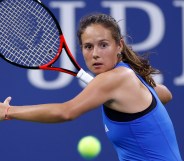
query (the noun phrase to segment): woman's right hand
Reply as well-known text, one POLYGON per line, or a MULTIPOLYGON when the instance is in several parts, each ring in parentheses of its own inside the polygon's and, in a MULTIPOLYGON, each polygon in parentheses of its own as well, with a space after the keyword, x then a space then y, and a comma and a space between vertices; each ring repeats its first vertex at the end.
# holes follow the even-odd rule
POLYGON ((9 108, 10 108, 10 105, 11 97, 7 97, 2 104, 1 102, 0 105, 0 120, 6 120, 9 118, 7 116, 9 108))

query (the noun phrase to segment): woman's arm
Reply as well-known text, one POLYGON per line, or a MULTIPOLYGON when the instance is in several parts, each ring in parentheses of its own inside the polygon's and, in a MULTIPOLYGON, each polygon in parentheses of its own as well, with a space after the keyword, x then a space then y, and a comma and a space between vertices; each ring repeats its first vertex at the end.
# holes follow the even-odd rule
POLYGON ((109 80, 104 83, 103 79, 104 81, 103 73, 102 76, 99 76, 94 79, 81 93, 74 98, 68 101, 63 103, 43 104, 36 105, 16 106, 10 106, 9 104, 10 100, 11 99, 7 98, 4 103, 0 103, 0 118, 1 120, 5 119, 5 115, 6 115, 11 119, 15 119, 29 121, 47 123, 53 123, 69 121, 74 119, 78 117, 84 113, 98 107, 105 102, 110 99, 111 87, 109 84, 113 84, 110 82, 115 80, 111 76, 111 79, 106 79, 109 80))
POLYGON ((155 86, 154 88, 159 98, 163 104, 165 104, 169 102, 172 98, 172 94, 169 89, 165 86, 161 84, 156 84, 156 88, 155 86))

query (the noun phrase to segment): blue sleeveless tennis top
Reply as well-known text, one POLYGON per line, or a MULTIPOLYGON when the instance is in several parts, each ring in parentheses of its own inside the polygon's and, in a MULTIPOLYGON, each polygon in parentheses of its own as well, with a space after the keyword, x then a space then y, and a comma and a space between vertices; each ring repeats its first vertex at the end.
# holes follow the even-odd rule
MULTIPOLYGON (((102 109, 103 122, 105 127, 106 134, 112 143, 118 155, 119 161, 182 161, 179 151, 174 129, 170 118, 164 106, 159 99, 154 89, 150 86, 138 75, 137 76, 141 81, 149 90, 155 98, 156 102, 156 107, 152 110, 146 114, 138 118, 131 121, 125 122, 113 121, 105 114, 104 107, 102 109)), ((119 67, 121 66, 125 67, 130 68, 128 64, 121 62, 115 67, 119 67)))

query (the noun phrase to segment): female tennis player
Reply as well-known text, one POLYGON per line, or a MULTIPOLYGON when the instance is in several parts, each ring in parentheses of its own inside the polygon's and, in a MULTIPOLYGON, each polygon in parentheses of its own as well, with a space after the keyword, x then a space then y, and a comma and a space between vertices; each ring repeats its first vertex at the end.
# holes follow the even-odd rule
POLYGON ((45 104, 25 106, 10 106, 9 104, 12 97, 8 97, 4 102, 0 104, 0 120, 13 119, 46 123, 53 123, 70 121, 89 111, 90 111, 102 105, 102 115, 107 135, 115 148, 117 152, 120 161, 138 161, 136 160, 146 161, 150 160, 155 161, 181 161, 181 158, 172 122, 164 106, 168 102, 172 99, 172 95, 165 85, 158 84, 153 80, 152 75, 158 73, 158 71, 152 67, 147 59, 139 55, 126 45, 121 34, 120 29, 115 19, 108 15, 102 14, 92 14, 81 19, 78 33, 78 37, 86 64, 90 71, 94 73, 96 76, 79 95, 72 99, 63 103, 45 104))

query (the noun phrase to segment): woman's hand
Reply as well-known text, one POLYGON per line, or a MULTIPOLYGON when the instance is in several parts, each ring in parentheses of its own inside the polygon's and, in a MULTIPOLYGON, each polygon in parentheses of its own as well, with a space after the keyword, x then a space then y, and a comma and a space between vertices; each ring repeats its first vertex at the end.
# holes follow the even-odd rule
POLYGON ((4 103, 0 103, 0 120, 8 120, 9 119, 7 115, 10 108, 10 105, 11 97, 7 97, 4 101, 4 103))
POLYGON ((165 86, 161 84, 157 84, 155 88, 154 88, 159 98, 163 104, 165 104, 169 102, 171 99, 172 101, 172 94, 169 89, 165 86))

